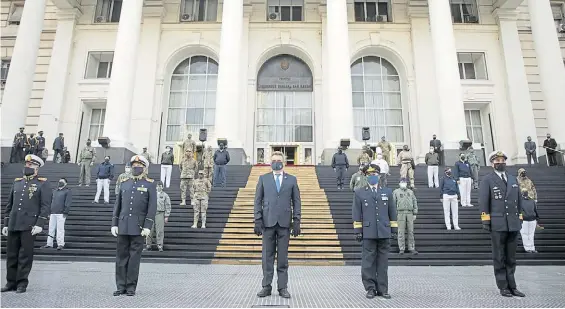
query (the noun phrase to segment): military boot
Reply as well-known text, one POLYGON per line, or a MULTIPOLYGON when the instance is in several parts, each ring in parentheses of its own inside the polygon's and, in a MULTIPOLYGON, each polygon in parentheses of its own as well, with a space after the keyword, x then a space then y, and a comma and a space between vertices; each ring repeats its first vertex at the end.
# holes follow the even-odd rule
POLYGON ((202 219, 201 217, 202 221, 201 228, 204 229, 206 228, 206 214, 202 214, 202 219))
POLYGON ((194 214, 194 222, 192 226, 190 227, 193 228, 197 228, 198 221, 199 219, 199 215, 196 211, 194 214))
POLYGON ((181 206, 185 206, 186 204, 186 203, 185 199, 182 199, 180 205, 181 206))

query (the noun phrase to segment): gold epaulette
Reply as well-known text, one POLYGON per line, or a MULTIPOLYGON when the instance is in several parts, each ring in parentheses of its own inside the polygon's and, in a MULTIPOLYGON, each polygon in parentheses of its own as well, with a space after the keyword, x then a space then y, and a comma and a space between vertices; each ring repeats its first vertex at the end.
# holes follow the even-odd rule
POLYGON ((481 221, 489 221, 491 220, 490 216, 491 215, 484 212, 482 212, 481 215, 481 221))
POLYGON ((47 178, 41 177, 39 177, 38 180, 41 181, 47 181, 47 178))
POLYGON ((24 179, 22 177, 18 177, 17 179, 16 177, 14 181, 20 181, 24 179))
POLYGON ((353 224, 354 229, 357 229, 362 228, 362 222, 356 221, 354 221, 353 224))
POLYGON ((154 180, 150 178, 146 178, 147 181, 151 183, 155 182, 154 181, 154 180))
POLYGON ((393 228, 398 228, 398 222, 396 221, 390 221, 390 226, 393 228))

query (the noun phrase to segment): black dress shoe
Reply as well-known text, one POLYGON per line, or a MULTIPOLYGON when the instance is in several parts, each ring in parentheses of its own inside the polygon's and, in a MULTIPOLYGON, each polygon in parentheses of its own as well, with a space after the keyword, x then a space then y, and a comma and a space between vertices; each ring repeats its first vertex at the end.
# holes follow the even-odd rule
POLYGON ((126 292, 126 296, 135 296, 136 292, 134 291, 130 291, 132 290, 126 292))
POLYGON ((126 293, 126 291, 124 290, 117 290, 113 292, 113 296, 119 296, 126 293))
POLYGON ((418 251, 414 250, 409 250, 409 252, 413 255, 417 255, 418 253, 418 251))
POLYGON ((270 287, 263 287, 261 291, 257 293, 257 296, 261 298, 272 295, 271 294, 272 288, 270 287))
POLYGON ((371 299, 375 297, 377 293, 376 292, 374 289, 369 289, 366 294, 366 298, 371 299))
POLYGON ((506 289, 500 289, 500 294, 505 297, 512 297, 512 294, 510 290, 506 289))
POLYGON ((26 287, 20 286, 21 287, 17 287, 16 292, 17 293, 25 293, 27 289, 26 287))
POLYGON ((291 296, 287 289, 285 288, 279 290, 279 295, 284 298, 290 298, 291 296))
POLYGON ((519 297, 525 297, 526 295, 518 290, 516 289, 512 289, 510 290, 512 295, 519 297))
POLYGON ((16 291, 16 286, 11 286, 5 285, 7 286, 2 287, 0 291, 0 292, 4 293, 2 292, 16 291))
POLYGON ((379 292, 378 291, 377 296, 382 297, 385 299, 391 299, 391 295, 387 293, 383 293, 379 292))

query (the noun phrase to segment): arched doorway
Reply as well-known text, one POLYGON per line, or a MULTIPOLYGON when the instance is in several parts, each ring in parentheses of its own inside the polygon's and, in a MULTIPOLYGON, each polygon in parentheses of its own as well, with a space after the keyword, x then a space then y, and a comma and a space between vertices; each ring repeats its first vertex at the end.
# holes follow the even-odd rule
POLYGON ((217 81, 218 73, 218 63, 210 57, 198 55, 200 56, 192 56, 184 60, 175 68, 171 77, 170 87, 167 107, 163 115, 161 138, 161 150, 165 146, 174 146, 175 143, 184 140, 189 133, 193 134, 193 139, 197 140, 199 129, 204 128, 208 129, 208 136, 214 136, 215 114, 217 81))
POLYGON ((286 155, 287 163, 292 165, 303 164, 313 164, 314 158, 313 91, 313 79, 311 70, 302 60, 294 56, 286 54, 281 54, 271 58, 264 63, 259 71, 257 79, 257 98, 255 124, 255 163, 268 163, 271 151, 282 151, 286 155))

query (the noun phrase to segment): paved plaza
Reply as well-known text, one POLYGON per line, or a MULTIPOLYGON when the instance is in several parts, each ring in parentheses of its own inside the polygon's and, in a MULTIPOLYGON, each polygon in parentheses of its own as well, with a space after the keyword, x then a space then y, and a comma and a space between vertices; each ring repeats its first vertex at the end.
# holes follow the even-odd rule
MULTIPOLYGON (((315 308, 356 307, 528 307, 565 307, 565 266, 519 266, 516 274, 520 290, 526 294, 527 298, 504 298, 499 295, 494 282, 492 266, 448 267, 389 267, 389 291, 393 298, 389 300, 378 298, 367 300, 360 279, 360 268, 353 266, 335 267, 327 266, 290 266, 289 291, 293 295, 289 301, 274 294, 261 300, 255 296, 261 286, 261 266, 162 264, 143 263, 136 297, 111 296, 115 288, 113 263, 49 262, 39 261, 34 264, 27 293, 20 295, 13 293, 2 293, 1 307, 195 307, 238 307, 243 308, 278 307, 315 308)), ((5 260, 2 260, 2 285, 5 285, 5 260)))

